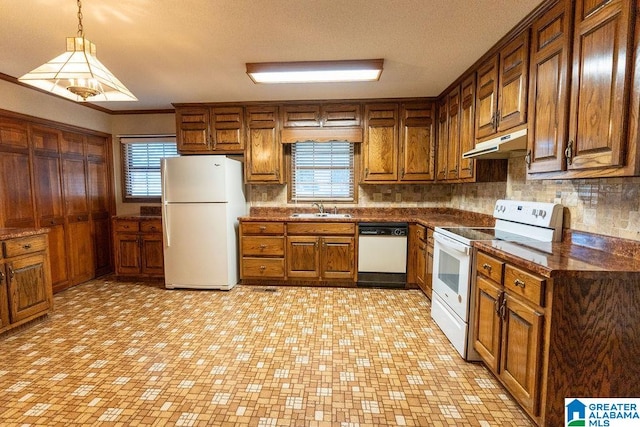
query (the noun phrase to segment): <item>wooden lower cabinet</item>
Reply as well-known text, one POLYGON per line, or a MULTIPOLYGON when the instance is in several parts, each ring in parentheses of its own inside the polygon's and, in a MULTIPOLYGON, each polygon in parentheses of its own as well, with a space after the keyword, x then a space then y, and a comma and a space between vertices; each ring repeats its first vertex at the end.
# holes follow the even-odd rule
POLYGON ((247 283, 247 281, 256 279, 261 280, 267 279, 278 280, 284 280, 285 276, 285 226, 283 222, 248 222, 240 221, 240 245, 241 251, 240 262, 241 266, 240 270, 243 283, 247 283))
POLYGON ((48 250, 47 234, 37 234, 35 235, 8 239, 1 241, 2 249, 0 255, 0 333, 49 313, 53 308, 53 302, 48 250))
POLYGON ((128 218, 113 218, 115 266, 116 275, 141 278, 162 278, 164 274, 163 240, 161 220, 145 218, 134 219, 128 218))
POLYGON ((409 232, 409 246, 408 281, 410 284, 415 283, 425 294, 429 298, 431 298, 432 290, 433 252, 433 230, 420 224, 411 224, 409 232))

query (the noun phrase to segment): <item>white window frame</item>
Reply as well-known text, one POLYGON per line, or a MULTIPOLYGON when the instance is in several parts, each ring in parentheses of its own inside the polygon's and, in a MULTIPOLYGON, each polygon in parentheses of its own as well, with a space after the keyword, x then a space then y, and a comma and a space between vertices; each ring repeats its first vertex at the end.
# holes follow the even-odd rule
MULTIPOLYGON (((132 164, 132 148, 156 148, 164 153, 168 157, 178 157, 176 139, 175 135, 124 135, 119 137, 121 146, 122 180, 121 185, 123 202, 161 202, 161 184, 159 152, 147 153, 152 155, 147 160, 147 164, 141 164, 136 167, 132 164)), ((143 156, 138 160, 144 160, 144 153, 136 153, 143 156)))
POLYGON ((355 143, 344 141, 321 142, 311 141, 291 143, 291 159, 290 166, 291 176, 290 183, 291 187, 290 198, 292 202, 330 201, 339 202, 352 202, 356 199, 355 176, 355 143), (343 178, 346 172, 346 179, 336 181, 342 174, 343 178), (348 159, 343 158, 346 153, 348 159))

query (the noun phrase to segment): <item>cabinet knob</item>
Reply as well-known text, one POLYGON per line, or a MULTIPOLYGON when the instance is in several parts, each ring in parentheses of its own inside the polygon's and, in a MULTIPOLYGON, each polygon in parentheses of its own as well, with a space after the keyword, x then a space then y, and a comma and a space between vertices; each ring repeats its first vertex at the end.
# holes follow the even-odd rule
POLYGON ((261 272, 262 271, 266 270, 266 266, 265 265, 261 265, 260 268, 261 272))
POLYGON ((8 269, 9 271, 9 280, 13 280, 15 274, 13 269, 10 265, 8 269))
POLYGON ((0 285, 4 282, 5 276, 4 272, 0 271, 0 285))
POLYGON ((491 273, 492 267, 488 263, 484 263, 481 267, 489 273, 491 273))
POLYGON ((266 230, 266 226, 261 226, 258 228, 262 231, 265 231, 266 230))
POLYGON ((531 150, 529 150, 525 156, 525 162, 526 164, 528 169, 531 169, 531 162, 532 164, 531 157, 531 150))
POLYGON ((24 246, 23 244, 23 249, 27 250, 31 248, 31 244, 25 244, 24 246))
POLYGON ((260 243, 259 248, 262 250, 266 249, 267 245, 265 244, 261 244, 260 243))
POLYGON ((514 285, 517 287, 521 287, 523 290, 525 287, 525 282, 518 279, 515 279, 514 281, 514 285))
POLYGON ((572 159, 574 155, 573 150, 573 140, 569 140, 571 141, 568 141, 567 146, 565 150, 565 156, 567 160, 567 164, 570 165, 572 164, 572 159))
POLYGON ((55 221, 53 220, 51 220, 49 221, 50 225, 55 225, 55 221))

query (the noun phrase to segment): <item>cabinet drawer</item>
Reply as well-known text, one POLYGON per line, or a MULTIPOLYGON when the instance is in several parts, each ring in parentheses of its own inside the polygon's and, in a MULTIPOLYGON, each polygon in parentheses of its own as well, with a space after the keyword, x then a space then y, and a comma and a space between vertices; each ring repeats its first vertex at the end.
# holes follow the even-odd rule
POLYGON ((284 258, 256 258, 244 257, 242 261, 243 263, 242 272, 244 278, 251 277, 280 278, 284 278, 284 258))
POLYGON ((488 277, 497 283, 502 283, 504 262, 498 259, 492 257, 482 252, 477 252, 476 263, 477 272, 488 277))
POLYGON ((544 305, 544 293, 546 280, 511 265, 506 264, 505 273, 504 285, 507 291, 512 294, 519 295, 535 304, 542 306, 544 305))
POLYGON ((161 232, 162 230, 162 224, 160 220, 153 220, 151 221, 141 221, 140 224, 140 230, 143 232, 161 232))
POLYGON ((416 237, 420 240, 426 240, 427 235, 426 231, 426 227, 425 227, 421 225, 417 225, 416 228, 416 237))
POLYGON ((336 223, 320 222, 316 223, 310 222, 291 222, 287 224, 287 233, 290 235, 355 235, 355 223, 336 223))
POLYGON ((242 230, 243 234, 251 234, 258 235, 265 234, 284 235, 284 223, 280 222, 242 222, 242 230))
POLYGON ((245 236, 242 240, 242 252, 243 256, 251 255, 252 256, 284 256, 284 236, 245 236))
POLYGON ((139 230, 139 222, 134 220, 119 220, 115 222, 115 231, 134 232, 139 230))
POLYGON ((4 250, 4 256, 8 258, 22 255, 46 250, 46 235, 36 235, 27 237, 12 239, 3 242, 4 250))

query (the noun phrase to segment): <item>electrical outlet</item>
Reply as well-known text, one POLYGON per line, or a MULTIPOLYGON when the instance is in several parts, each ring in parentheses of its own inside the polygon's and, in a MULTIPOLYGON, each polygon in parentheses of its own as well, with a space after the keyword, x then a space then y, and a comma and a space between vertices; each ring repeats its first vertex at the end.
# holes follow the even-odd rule
POLYGON ((401 202, 402 200, 402 194, 398 192, 398 193, 395 194, 395 201, 397 202, 401 202))
POLYGON ((267 200, 267 194, 266 192, 262 192, 261 194, 261 198, 263 202, 266 202, 267 200))

